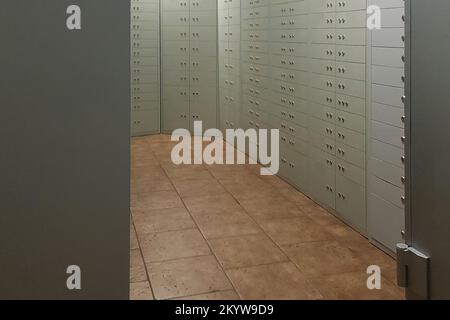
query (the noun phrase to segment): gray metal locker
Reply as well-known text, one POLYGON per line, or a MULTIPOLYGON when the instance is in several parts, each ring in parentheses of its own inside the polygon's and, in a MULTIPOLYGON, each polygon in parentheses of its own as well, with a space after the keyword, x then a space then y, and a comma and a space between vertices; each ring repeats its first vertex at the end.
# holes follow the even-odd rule
POLYGON ((241 15, 242 19, 241 51, 243 88, 242 109, 250 127, 256 127, 260 123, 270 128, 280 129, 280 176, 330 210, 362 233, 366 231, 365 173, 366 133, 366 0, 342 1, 302 1, 280 0, 276 1, 245 1, 241 15), (257 87, 268 88, 270 93, 266 102, 264 89, 257 92, 257 87), (259 102, 259 107, 255 107, 255 101, 259 102))
POLYGON ((165 1, 162 5, 162 81, 163 85, 162 92, 162 131, 169 133, 174 129, 183 128, 193 130, 193 121, 203 121, 203 130, 217 127, 217 103, 218 99, 217 78, 217 5, 216 0, 192 0, 176 1, 165 1))
POLYGON ((131 24, 130 29, 131 37, 131 135, 135 136, 156 133, 160 133, 160 45, 159 32, 160 28, 159 17, 159 0, 131 0, 131 24))
POLYGON ((368 49, 371 62, 369 69, 369 80, 370 96, 367 121, 368 125, 368 167, 367 171, 368 181, 367 196, 368 236, 373 243, 392 254, 396 251, 396 244, 404 241, 405 219, 404 210, 405 206, 404 201, 405 192, 404 187, 405 178, 404 167, 404 142, 402 138, 404 134, 404 85, 403 81, 404 71, 404 42, 401 38, 404 34, 404 1, 397 1, 371 0, 371 4, 381 7, 382 21, 382 29, 370 31, 368 42, 368 49), (397 45, 391 40, 397 36, 397 45))
POLYGON ((234 129, 240 127, 241 84, 240 73, 240 46, 241 0, 219 0, 218 3, 218 58, 219 76, 218 74, 219 84, 219 110, 220 128, 224 133, 226 129, 234 129))

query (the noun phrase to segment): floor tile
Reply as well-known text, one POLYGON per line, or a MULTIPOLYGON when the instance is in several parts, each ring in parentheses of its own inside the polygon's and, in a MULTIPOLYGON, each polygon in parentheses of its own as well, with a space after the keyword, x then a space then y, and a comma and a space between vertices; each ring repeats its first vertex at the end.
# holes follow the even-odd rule
POLYGON ((184 198, 187 197, 200 196, 219 195, 224 193, 227 191, 214 179, 209 178, 205 180, 197 179, 193 180, 177 179, 173 179, 172 181, 174 185, 180 196, 184 198))
POLYGON ((359 233, 343 223, 339 223, 323 225, 322 228, 325 232, 327 232, 332 235, 334 239, 338 240, 354 242, 365 241, 363 242, 368 242, 367 239, 360 234, 359 233))
POLYGON ((264 234, 258 234, 256 235, 251 235, 228 238, 214 239, 209 241, 211 248, 225 270, 226 269, 244 267, 273 263, 288 260, 285 254, 264 234))
POLYGON ((157 299, 166 299, 196 295, 219 291, 231 290, 232 287, 226 276, 213 256, 203 256, 169 261, 160 263, 151 263, 147 265, 151 282, 157 299))
POLYGON ((312 280, 312 282, 319 290, 325 299, 352 300, 395 300, 404 299, 404 295, 403 290, 397 287, 389 281, 383 278, 381 280, 381 289, 368 290, 367 285, 367 280, 369 275, 363 272, 351 272, 353 273, 348 273, 326 276, 312 280))
POLYGON ((184 166, 179 168, 173 169, 166 169, 166 172, 169 178, 173 180, 205 180, 212 179, 214 178, 206 168, 207 167, 201 166, 184 166))
POLYGON ((287 218, 279 219, 261 220, 259 221, 260 225, 273 241, 280 245, 292 244, 306 242, 327 240, 331 240, 332 238, 331 234, 324 230, 323 227, 317 224, 307 217, 303 217, 299 218, 287 218))
POLYGON ((204 214, 211 214, 215 212, 231 211, 236 210, 240 210, 241 208, 235 199, 228 193, 225 193, 221 195, 209 196, 202 196, 185 198, 184 202, 190 213, 194 216, 204 214))
POLYGON ((145 136, 145 138, 149 143, 156 142, 167 142, 171 141, 171 136, 166 134, 155 134, 153 135, 145 136))
POLYGON ((295 204, 279 197, 275 196, 269 196, 264 198, 245 199, 239 201, 241 205, 248 213, 251 216, 257 220, 268 219, 282 218, 295 217, 300 217, 305 215, 295 204))
POLYGON ((314 202, 309 202, 305 204, 298 204, 298 205, 302 210, 303 211, 308 214, 323 213, 327 213, 325 214, 332 215, 328 211, 316 203, 314 202))
POLYGON ((179 208, 172 208, 149 210, 137 209, 133 211, 133 215, 136 228, 138 234, 143 234, 178 230, 185 229, 191 229, 196 227, 195 224, 186 208, 181 207, 179 208))
POLYGON ((288 200, 292 202, 300 205, 304 205, 313 204, 314 202, 308 197, 291 186, 287 186, 289 187, 280 188, 276 190, 281 194, 288 200))
POLYGON ((144 262, 141 253, 139 249, 132 249, 134 250, 130 250, 130 281, 131 283, 136 282, 148 281, 144 262))
POLYGON ((373 265, 377 265, 381 268, 381 272, 384 277, 394 283, 396 283, 397 273, 396 262, 393 258, 376 247, 363 238, 358 241, 352 240, 354 241, 340 241, 341 245, 346 247, 356 255, 359 259, 363 261, 366 267, 373 265))
POLYGON ((321 241, 319 242, 311 242, 292 245, 282 247, 284 251, 290 258, 308 278, 312 278, 327 275, 356 271, 365 271, 366 269, 363 262, 356 257, 350 250, 342 246, 337 241, 321 241))
POLYGON ((144 147, 148 145, 148 140, 144 137, 133 137, 131 140, 131 147, 134 148, 144 147))
POLYGON ((239 184, 231 184, 225 185, 225 189, 232 194, 234 198, 235 198, 239 201, 247 199, 265 198, 273 196, 276 191, 269 185, 263 184, 265 185, 252 184, 250 180, 247 185, 239 184))
POLYGON ((131 192, 138 194, 147 194, 159 191, 168 191, 175 190, 171 182, 168 178, 164 177, 163 178, 159 178, 144 180, 135 179, 131 181, 131 192))
POLYGON ((132 210, 133 211, 136 209, 150 209, 148 210, 171 208, 184 207, 183 203, 178 195, 175 191, 159 191, 155 192, 144 194, 138 196, 138 201, 133 205, 132 210))
POLYGON ((247 179, 255 179, 255 175, 251 172, 243 165, 220 165, 216 166, 209 166, 208 168, 212 175, 220 181, 229 180, 235 180, 236 182, 243 181, 247 179))
POLYGON ((226 291, 221 291, 210 293, 191 296, 187 297, 177 298, 174 300, 240 300, 239 296, 237 294, 234 290, 228 290, 226 291))
POLYGON ((243 209, 234 208, 231 210, 215 211, 210 214, 202 214, 194 217, 197 224, 203 235, 208 239, 228 237, 261 233, 262 231, 260 227, 247 215, 243 209))
POLYGON ((279 177, 275 175, 269 175, 265 176, 261 176, 261 179, 266 182, 270 184, 270 185, 278 190, 281 189, 288 188, 292 188, 292 186, 288 183, 279 177))
MULTIPOLYGON (((134 167, 132 166, 130 170, 131 177, 134 179, 138 179, 146 175, 146 174, 150 174, 150 176, 153 176, 155 172, 158 173, 162 173, 164 174, 161 167, 154 157, 153 158, 154 162, 147 161, 147 163, 143 165, 138 167, 134 167)), ((148 157, 147 160, 149 160, 148 157)))
POLYGON ((144 281, 146 282, 141 282, 131 283, 130 286, 130 300, 153 300, 153 296, 151 290, 150 285, 148 281, 144 281))
POLYGON ((241 298, 245 300, 294 300, 321 299, 322 295, 304 276, 292 263, 286 262, 238 269, 234 269, 226 271, 241 298))
POLYGON ((158 155, 169 155, 169 157, 172 153, 173 148, 177 145, 176 144, 175 142, 169 142, 171 141, 167 142, 156 142, 149 144, 149 146, 154 154, 157 156, 158 155))
POLYGON ((131 173, 132 175, 131 176, 132 180, 136 181, 137 180, 142 181, 155 180, 167 178, 165 171, 161 168, 159 164, 154 164, 150 165, 146 165, 137 169, 132 169, 131 173))
POLYGON ((162 261, 187 257, 206 255, 211 254, 209 247, 203 237, 197 229, 189 229, 187 230, 180 230, 167 232, 148 234, 139 234, 139 239, 145 262, 151 262, 162 261))

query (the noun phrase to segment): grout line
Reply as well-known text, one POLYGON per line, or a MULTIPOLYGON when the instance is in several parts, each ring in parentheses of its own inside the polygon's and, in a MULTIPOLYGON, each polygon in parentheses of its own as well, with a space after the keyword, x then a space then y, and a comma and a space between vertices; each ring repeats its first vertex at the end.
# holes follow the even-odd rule
MULTIPOLYGON (((154 264, 171 262, 193 258, 195 258, 211 256, 211 254, 199 254, 201 255, 189 256, 181 257, 168 259, 166 260, 150 261, 146 262, 144 258, 144 263, 147 264, 154 264)), ((194 230, 196 229, 191 229, 194 230)))
MULTIPOLYGON (((146 274, 147 280, 149 284, 152 295, 155 300, 156 298, 155 294, 151 283, 148 270, 146 264, 144 260, 144 257, 140 242, 139 237, 136 230, 134 222, 134 218, 132 218, 132 222, 133 228, 135 234, 136 240, 138 244, 138 249, 140 252, 141 257, 144 267, 145 272, 146 274)), ((130 266, 131 268, 131 263, 130 266)))
MULTIPOLYGON (((195 230, 197 228, 194 226, 192 227, 188 227, 176 229, 170 230, 159 231, 151 232, 143 232, 142 235, 152 235, 156 234, 167 233, 181 231, 195 230)), ((177 209, 175 208, 166 208, 169 209, 177 209)), ((137 232, 137 229, 136 230, 137 232)))

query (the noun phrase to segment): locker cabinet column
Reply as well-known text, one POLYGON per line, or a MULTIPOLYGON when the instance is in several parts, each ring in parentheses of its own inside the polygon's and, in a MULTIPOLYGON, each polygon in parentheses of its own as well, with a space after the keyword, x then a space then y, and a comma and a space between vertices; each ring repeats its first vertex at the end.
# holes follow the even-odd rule
POLYGON ((131 90, 132 94, 131 105, 131 133, 133 136, 160 132, 160 96, 159 39, 159 0, 131 0, 131 90))

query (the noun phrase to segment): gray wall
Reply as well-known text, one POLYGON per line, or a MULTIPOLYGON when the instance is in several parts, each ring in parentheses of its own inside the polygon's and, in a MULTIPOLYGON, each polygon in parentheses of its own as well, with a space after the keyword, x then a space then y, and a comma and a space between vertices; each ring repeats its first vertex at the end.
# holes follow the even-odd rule
POLYGON ((0 38, 2 42, 0 53, 0 266, 0 299, 24 298, 87 299, 128 299, 129 257, 129 132, 130 126, 129 59, 129 1, 91 0, 5 0, 1 2, 0 19, 0 38), (66 9, 73 3, 82 8, 82 30, 70 31, 66 28, 66 9), (73 264, 82 268, 82 290, 69 291, 66 286, 66 267, 73 264))

